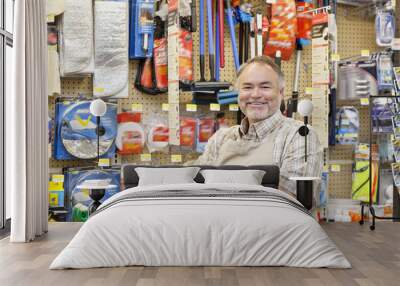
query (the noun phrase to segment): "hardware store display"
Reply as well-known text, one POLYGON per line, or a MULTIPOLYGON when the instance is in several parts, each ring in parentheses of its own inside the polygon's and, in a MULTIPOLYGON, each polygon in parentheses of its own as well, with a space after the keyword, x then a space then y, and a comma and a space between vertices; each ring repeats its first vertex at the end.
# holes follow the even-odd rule
MULTIPOLYGON (((322 48, 315 54, 316 48, 306 44, 311 38, 310 22, 313 14, 303 12, 324 7, 318 4, 312 7, 310 1, 254 1, 241 5, 234 1, 175 1, 181 8, 176 22, 179 27, 177 34, 171 33, 168 21, 172 19, 165 1, 93 1, 94 12, 92 17, 108 24, 105 26, 92 21, 92 35, 85 32, 80 35, 91 39, 93 47, 85 50, 73 49, 75 53, 91 51, 91 57, 85 54, 79 59, 90 64, 70 74, 81 78, 61 77, 61 94, 49 98, 50 116, 55 118, 53 156, 50 160, 51 167, 56 168, 93 165, 96 154, 96 132, 90 126, 96 122, 77 110, 78 117, 70 115, 63 119, 66 111, 55 98, 68 97, 71 105, 79 105, 78 97, 102 97, 111 107, 113 132, 108 132, 105 125, 105 134, 100 137, 101 156, 111 158, 109 164, 132 162, 151 164, 181 164, 197 157, 216 128, 216 119, 218 112, 224 112, 224 124, 234 125, 240 117, 235 106, 238 94, 233 85, 240 62, 261 52, 282 60, 281 66, 286 79, 285 100, 293 99, 287 110, 296 118, 295 104, 299 98, 311 97, 317 108, 311 122, 326 146, 333 130, 334 140, 329 140, 332 145, 325 149, 325 162, 329 170, 337 161, 340 171, 329 171, 326 197, 331 198, 351 198, 353 182, 352 175, 353 148, 359 143, 368 143, 368 129, 369 117, 366 103, 359 100, 377 96, 382 92, 391 92, 393 84, 391 53, 375 45, 388 43, 394 28, 387 14, 377 14, 376 19, 352 18, 345 11, 357 11, 353 7, 332 4, 326 11, 337 17, 337 49, 322 48), (117 120, 117 113, 121 114, 126 112, 141 113, 141 120, 117 120), (315 75, 319 67, 323 72, 318 76, 328 79, 319 92, 315 75), (89 66, 95 73, 93 78, 84 77, 89 66), (277 31, 282 28, 285 32, 285 39, 279 39, 277 31), (337 83, 332 78, 336 63, 338 67, 337 83), (327 133, 328 115, 336 109, 329 121, 332 127, 327 133), (109 47, 96 55, 94 47, 109 47), (170 89, 175 79, 181 89, 170 89), (170 57, 170 48, 176 49, 176 58, 170 57), (328 67, 316 66, 317 60, 328 67), (117 12, 123 16, 111 19, 117 12), (282 14, 283 9, 289 9, 290 13, 282 14), (169 42, 176 35, 176 43, 169 42), (108 62, 108 55, 116 60, 108 62), (283 44, 285 49, 276 48, 283 44), (116 98, 114 103, 108 98, 116 98), (119 7, 115 11, 111 6, 119 7)), ((392 127, 393 106, 377 99, 371 99, 373 132, 390 134, 392 127)), ((68 46, 63 46, 62 31, 68 36, 69 22, 60 33, 60 65, 65 65, 64 60, 72 62, 73 56, 66 58, 62 50, 69 52, 68 46)), ((321 36, 328 36, 321 31, 321 36)), ((322 37, 320 41, 328 41, 322 37)))

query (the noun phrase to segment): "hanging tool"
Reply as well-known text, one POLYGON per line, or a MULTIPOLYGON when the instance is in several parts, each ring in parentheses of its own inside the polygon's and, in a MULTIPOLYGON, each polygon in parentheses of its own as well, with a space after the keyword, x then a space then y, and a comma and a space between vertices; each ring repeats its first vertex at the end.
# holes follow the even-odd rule
POLYGON ((216 12, 215 17, 215 24, 216 22, 215 29, 215 37, 216 41, 215 50, 215 77, 218 82, 220 79, 220 29, 219 22, 220 22, 218 10, 219 10, 219 1, 215 1, 217 14, 216 12))
POLYGON ((215 60, 213 35, 212 14, 212 0, 207 0, 207 14, 208 34, 208 49, 209 55, 208 53, 209 59, 210 79, 211 82, 215 82, 215 77, 214 62, 215 60))
POLYGON ((205 82, 205 75, 204 77, 205 69, 205 62, 204 51, 205 47, 204 30, 205 26, 204 15, 204 0, 200 0, 200 10, 199 8, 200 14, 200 60, 200 82, 205 82))
MULTIPOLYGON (((281 53, 279 50, 277 51, 276 52, 274 61, 276 65, 280 68, 281 68, 281 53)), ((286 110, 285 102, 284 97, 281 101, 280 110, 283 113, 281 114, 287 115, 285 114, 286 110)))
POLYGON ((262 14, 258 13, 256 15, 257 34, 257 56, 262 56, 263 51, 262 48, 262 38, 263 40, 262 33, 262 14))
POLYGON ((243 62, 243 46, 244 42, 243 38, 244 30, 244 26, 243 22, 239 22, 239 54, 239 64, 241 65, 243 62))
MULTIPOLYGON (((217 0, 218 2, 218 7, 217 11, 218 15, 218 19, 217 24, 218 22, 219 36, 219 47, 220 53, 219 51, 220 59, 220 67, 223 68, 224 68, 225 64, 224 55, 224 0, 217 0)), ((192 0, 195 1, 197 0, 192 0)))
POLYGON ((287 117, 292 117, 293 113, 297 112, 297 106, 299 93, 298 88, 299 79, 300 75, 301 58, 301 54, 303 49, 302 43, 301 45, 299 41, 297 41, 296 50, 296 65, 294 79, 293 87, 292 92, 291 103, 290 108, 288 105, 288 110, 287 117))
POLYGON ((244 53, 243 58, 244 62, 247 62, 249 55, 249 37, 250 27, 248 22, 245 22, 244 25, 244 53))
POLYGON ((192 91, 197 92, 208 92, 212 91, 216 92, 220 90, 224 90, 229 88, 231 84, 227 82, 220 82, 216 81, 215 76, 215 64, 214 41, 213 36, 212 13, 213 8, 212 4, 212 0, 207 0, 207 17, 208 39, 209 65, 210 75, 210 81, 205 81, 204 74, 204 67, 205 63, 204 58, 205 43, 204 34, 204 1, 200 0, 200 22, 201 20, 200 29, 200 69, 201 77, 199 82, 195 82, 192 88, 192 91))
POLYGON ((196 32, 197 28, 197 23, 196 6, 196 1, 198 0, 191 0, 191 32, 196 32))
POLYGON ((312 9, 312 4, 307 1, 302 1, 297 3, 296 10, 298 14, 298 32, 296 42, 296 67, 295 71, 293 87, 291 101, 288 107, 287 117, 292 117, 293 113, 297 112, 297 108, 299 93, 299 85, 301 62, 301 57, 304 44, 305 45, 310 44, 311 34, 311 20, 312 22, 311 14, 305 14, 305 12, 312 9))
POLYGON ((255 21, 254 16, 252 16, 250 22, 250 58, 254 58, 256 55, 256 49, 255 32, 255 21))
POLYGON ((230 0, 225 0, 226 6, 226 11, 228 22, 230 33, 231 39, 232 51, 234 59, 236 70, 238 70, 240 66, 239 61, 238 52, 236 44, 235 27, 234 28, 233 17, 232 9, 231 7, 230 0))

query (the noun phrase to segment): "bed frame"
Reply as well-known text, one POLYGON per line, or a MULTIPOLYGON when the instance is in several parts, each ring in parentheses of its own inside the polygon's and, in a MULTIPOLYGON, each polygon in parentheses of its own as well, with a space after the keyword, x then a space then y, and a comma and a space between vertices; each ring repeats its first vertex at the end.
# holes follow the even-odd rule
MULTIPOLYGON (((207 169, 232 170, 246 170, 250 169, 254 170, 262 170, 266 172, 262 180, 262 186, 269 187, 277 189, 279 185, 279 173, 280 175, 279 167, 274 165, 265 165, 243 166, 233 165, 215 166, 195 165, 195 167, 200 167, 202 170, 207 169)), ((139 179, 138 175, 134 169, 138 167, 161 168, 180 168, 185 166, 170 165, 158 166, 141 165, 127 164, 122 166, 121 177, 121 190, 122 190, 138 186, 139 179)), ((204 183, 204 178, 199 172, 194 180, 198 183, 204 183)))

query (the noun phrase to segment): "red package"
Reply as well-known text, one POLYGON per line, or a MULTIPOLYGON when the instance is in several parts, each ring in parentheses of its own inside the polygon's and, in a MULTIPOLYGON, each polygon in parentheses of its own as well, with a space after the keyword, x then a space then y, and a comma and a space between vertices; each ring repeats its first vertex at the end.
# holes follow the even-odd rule
POLYGON ((147 58, 145 61, 142 72, 140 83, 144 88, 151 89, 153 88, 152 69, 152 67, 151 58, 147 58))
POLYGON ((180 142, 181 146, 187 146, 191 147, 194 145, 195 141, 195 137, 196 121, 194 118, 188 117, 181 117, 180 122, 180 142))
POLYGON ((117 115, 118 127, 118 131, 116 141, 116 145, 118 149, 118 153, 122 155, 137 154, 141 154, 145 140, 145 135, 144 131, 142 127, 139 123, 141 120, 141 113, 137 112, 122 112, 117 115))
POLYGON ((289 60, 294 51, 295 47, 296 39, 297 28, 296 5, 295 0, 276 0, 276 3, 272 4, 271 13, 271 19, 269 37, 265 45, 264 50, 264 55, 274 57, 277 50, 281 51, 281 56, 282 60, 289 60))
POLYGON ((158 125, 152 129, 152 140, 155 142, 169 142, 169 129, 167 126, 163 125, 158 125))
POLYGON ((311 40, 311 36, 312 20, 313 16, 311 12, 309 13, 303 13, 313 9, 313 5, 312 3, 302 2, 297 2, 296 7, 297 5, 297 36, 295 36, 299 39, 311 40))
POLYGON ((200 120, 199 118, 199 123, 198 142, 202 143, 207 142, 208 142, 209 138, 213 135, 215 127, 215 122, 213 118, 201 118, 200 120))
POLYGON ((154 40, 154 50, 153 48, 154 58, 155 73, 156 81, 156 87, 161 90, 166 90, 168 87, 168 72, 167 45, 167 39, 165 38, 162 38, 154 40))
POLYGON ((141 122, 141 113, 139 112, 122 112, 117 115, 117 121, 118 123, 129 122, 137 122, 137 123, 141 122))
POLYGON ((130 131, 124 131, 122 137, 121 135, 122 149, 118 151, 122 155, 135 154, 139 154, 142 152, 143 146, 143 133, 139 131, 135 131, 134 130, 130 131))
POLYGON ((186 84, 190 84, 193 80, 193 61, 192 63, 193 55, 193 41, 191 32, 184 29, 180 29, 179 40, 180 47, 179 48, 179 79, 182 83, 186 84))

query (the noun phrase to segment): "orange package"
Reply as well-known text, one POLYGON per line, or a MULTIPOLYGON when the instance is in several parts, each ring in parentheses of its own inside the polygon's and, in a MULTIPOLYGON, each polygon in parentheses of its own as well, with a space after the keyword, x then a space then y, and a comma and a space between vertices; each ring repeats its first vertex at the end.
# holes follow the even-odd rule
POLYGON ((122 155, 137 154, 141 153, 145 142, 145 135, 144 130, 140 123, 141 119, 141 113, 135 112, 124 112, 117 115, 118 125, 118 131, 116 141, 116 145, 118 149, 118 153, 122 155))
POLYGON ((274 57, 277 50, 281 51, 281 56, 282 60, 289 60, 294 51, 296 42, 297 25, 296 8, 296 4, 294 0, 276 0, 271 9, 271 21, 269 31, 269 36, 264 48, 264 55, 274 57))
POLYGON ((180 82, 184 85, 189 85, 192 83, 193 79, 193 41, 191 32, 184 29, 180 29, 179 40, 179 78, 180 82))
POLYGON ((193 147, 193 146, 195 142, 196 120, 194 118, 188 117, 181 117, 180 122, 180 142, 181 146, 193 147))
POLYGON ((313 9, 313 5, 312 3, 304 2, 297 2, 296 7, 297 5, 297 39, 303 39, 301 40, 311 41, 311 35, 312 21, 313 15, 310 11, 309 13, 304 13, 313 9))

